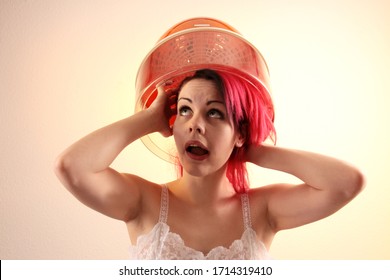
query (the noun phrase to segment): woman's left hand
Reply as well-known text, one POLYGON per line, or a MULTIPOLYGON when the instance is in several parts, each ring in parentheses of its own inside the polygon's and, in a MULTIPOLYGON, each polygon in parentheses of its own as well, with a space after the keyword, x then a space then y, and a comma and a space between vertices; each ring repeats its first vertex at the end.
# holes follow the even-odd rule
POLYGON ((343 161, 330 157, 306 151, 296 150, 264 145, 249 147, 247 155, 247 161, 262 167, 288 173, 300 179, 303 183, 298 185, 286 184, 276 184, 266 187, 264 195, 267 201, 269 214, 271 222, 275 231, 283 229, 295 227, 321 219, 333 213, 342 207, 356 196, 362 189, 364 185, 364 177, 358 169, 343 161))

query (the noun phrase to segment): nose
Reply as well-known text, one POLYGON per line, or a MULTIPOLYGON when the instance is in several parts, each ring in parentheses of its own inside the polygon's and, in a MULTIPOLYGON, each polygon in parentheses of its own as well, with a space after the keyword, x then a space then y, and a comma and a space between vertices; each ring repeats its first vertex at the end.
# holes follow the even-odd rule
POLYGON ((194 131, 200 134, 203 134, 203 132, 201 128, 199 127, 190 127, 189 132, 192 133, 194 131))
POLYGON ((189 124, 189 132, 191 133, 195 133, 204 134, 205 130, 205 126, 204 121, 200 118, 202 117, 193 116, 189 124))

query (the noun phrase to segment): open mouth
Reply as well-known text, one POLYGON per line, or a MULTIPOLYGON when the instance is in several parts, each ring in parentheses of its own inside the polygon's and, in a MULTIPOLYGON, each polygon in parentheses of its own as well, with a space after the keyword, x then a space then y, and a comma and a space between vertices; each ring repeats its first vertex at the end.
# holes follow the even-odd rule
POLYGON ((205 147, 199 142, 195 142, 193 143, 189 143, 186 145, 186 149, 185 149, 187 153, 191 158, 199 160, 204 159, 209 155, 209 152, 206 147, 205 147))
POLYGON ((186 149, 187 152, 197 156, 203 156, 208 154, 209 153, 208 150, 205 149, 199 146, 193 145, 189 145, 186 149))

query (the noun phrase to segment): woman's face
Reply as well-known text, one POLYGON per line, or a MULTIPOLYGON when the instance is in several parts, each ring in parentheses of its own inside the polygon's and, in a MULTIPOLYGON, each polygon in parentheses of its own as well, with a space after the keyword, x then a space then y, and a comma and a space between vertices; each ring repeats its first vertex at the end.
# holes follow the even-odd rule
POLYGON ((233 127, 233 123, 228 115, 224 100, 213 81, 202 79, 193 79, 186 83, 182 88, 178 97, 177 110, 177 116, 173 128, 173 133, 177 148, 180 161, 185 171, 194 176, 206 176, 224 167, 228 160, 235 145, 242 145, 242 141, 240 136, 233 127))

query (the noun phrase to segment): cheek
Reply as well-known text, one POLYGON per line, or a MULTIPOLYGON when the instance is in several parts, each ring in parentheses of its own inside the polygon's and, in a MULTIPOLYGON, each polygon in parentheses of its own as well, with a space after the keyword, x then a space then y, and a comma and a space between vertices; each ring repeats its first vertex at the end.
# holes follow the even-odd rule
POLYGON ((222 149, 226 151, 233 150, 233 149, 235 145, 235 140, 236 138, 234 133, 229 126, 220 130, 213 130, 213 138, 217 141, 215 141, 217 149, 222 149))
POLYGON ((182 129, 180 129, 180 126, 176 121, 173 125, 172 131, 175 143, 176 143, 176 145, 180 143, 181 142, 183 137, 182 136, 182 129))

